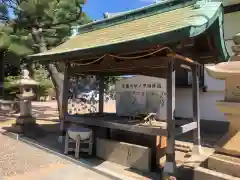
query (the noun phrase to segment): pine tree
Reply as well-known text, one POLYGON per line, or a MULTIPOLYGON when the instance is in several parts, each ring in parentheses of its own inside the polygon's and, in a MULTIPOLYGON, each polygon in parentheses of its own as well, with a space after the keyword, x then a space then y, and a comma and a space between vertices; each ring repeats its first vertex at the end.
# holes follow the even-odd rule
MULTIPOLYGON (((4 23, 4 27, 10 30, 6 33, 10 46, 7 46, 8 51, 16 53, 20 57, 26 54, 30 54, 34 53, 43 52, 64 42, 70 37, 72 28, 92 21, 82 10, 82 6, 85 2, 85 0, 0 0, 0 11, 2 10, 3 14, 0 13, 0 18, 4 23), (10 19, 5 9, 13 11, 13 15, 10 19)), ((52 79, 56 92, 60 114, 62 114, 60 108, 62 103, 61 98, 63 90, 63 81, 64 77, 59 64, 49 62, 44 65, 52 79)), ((105 82, 106 92, 108 93, 109 84, 115 83, 116 77, 105 77, 105 82)), ((95 82, 90 83, 97 84, 98 80, 97 78, 95 82)), ((32 62, 26 62, 30 64, 32 62)), ((84 81, 89 78, 85 78, 84 81)), ((1 36, 0 41, 1 42, 1 36)), ((0 44, 1 49, 1 43, 0 44)))
MULTIPOLYGON (((21 52, 20 56, 27 54, 37 53, 45 51, 62 43, 70 37, 72 27, 86 23, 91 21, 82 10, 82 5, 86 2, 83 0, 0 0, 0 20, 5 23, 2 26, 10 31, 4 32, 7 30, 1 30, 2 37, 0 37, 0 48, 6 51, 17 53, 21 52), (13 17, 9 18, 7 9, 13 11, 13 17), (17 45, 19 42, 20 46, 17 45)), ((56 90, 58 104, 59 108, 61 105, 61 99, 63 88, 63 75, 55 63, 46 63, 45 65, 50 75, 56 90)))
POLYGON ((22 34, 22 32, 15 33, 13 32, 13 28, 11 26, 11 22, 10 18, 8 14, 8 9, 6 5, 2 3, 0 3, 0 98, 3 98, 3 93, 4 89, 3 88, 4 74, 7 73, 11 73, 10 71, 13 66, 11 65, 18 66, 19 66, 21 58, 29 54, 33 53, 31 46, 32 42, 32 38, 25 33, 25 35, 22 34), (5 72, 6 70, 10 72, 5 72))

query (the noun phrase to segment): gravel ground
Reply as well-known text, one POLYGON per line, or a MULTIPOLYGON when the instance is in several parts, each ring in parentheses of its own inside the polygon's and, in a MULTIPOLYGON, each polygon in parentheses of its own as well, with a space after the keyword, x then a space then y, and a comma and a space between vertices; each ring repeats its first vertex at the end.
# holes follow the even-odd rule
MULTIPOLYGON (((15 140, 8 137, 0 134, 0 166, 4 179, 11 180, 29 179, 34 180, 73 180, 77 179, 96 180, 110 180, 110 178, 97 173, 89 169, 75 164, 71 162, 52 154, 24 143, 20 141, 15 140)), ((0 179, 1 180, 1 175, 0 179)))
POLYGON ((0 166, 2 170, 2 172, 4 176, 8 176, 26 172, 36 168, 40 168, 49 164, 58 163, 69 163, 68 161, 64 160, 57 156, 48 153, 44 151, 31 146, 19 141, 15 140, 3 135, 0 135, 0 166))

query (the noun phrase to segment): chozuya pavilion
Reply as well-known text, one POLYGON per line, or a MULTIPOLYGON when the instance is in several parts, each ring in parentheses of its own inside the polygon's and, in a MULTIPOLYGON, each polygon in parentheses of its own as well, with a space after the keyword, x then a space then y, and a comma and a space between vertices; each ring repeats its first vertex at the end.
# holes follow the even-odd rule
MULTIPOLYGON (((62 108, 65 112, 61 119, 61 132, 64 137, 68 125, 72 123, 78 124, 92 128, 94 133, 94 139, 93 152, 96 152, 98 138, 107 139, 113 138, 111 133, 99 133, 104 131, 117 130, 124 131, 128 136, 125 141, 149 147, 151 151, 151 171, 157 164, 157 153, 162 146, 161 137, 167 137, 167 146, 165 151, 166 159, 163 171, 167 174, 176 174, 175 147, 175 137, 186 132, 193 131, 193 137, 194 147, 191 153, 200 153, 201 146, 200 139, 200 120, 199 97, 199 76, 205 63, 217 63, 223 61, 227 61, 229 57, 224 43, 223 30, 223 5, 219 2, 214 2, 190 0, 170 0, 163 3, 158 3, 142 8, 126 12, 116 16, 84 25, 79 28, 79 34, 59 46, 45 52, 29 56, 29 59, 33 61, 60 61, 65 63, 65 71, 63 103, 62 108), (99 96, 99 113, 92 115, 69 115, 67 111, 68 97, 68 82, 70 77, 77 76, 80 74, 84 74, 100 76, 101 78, 105 76, 116 76, 128 74, 138 74, 150 76, 167 78, 167 119, 153 126, 149 124, 142 123, 143 119, 139 118, 132 120, 128 117, 118 117, 114 114, 107 114, 103 112, 103 89, 100 81, 99 96), (181 71, 192 71, 193 79, 192 87, 193 107, 193 115, 192 122, 182 124, 174 120, 175 102, 174 94, 175 90, 175 77, 181 76, 181 71)), ((121 137, 117 139, 123 141, 121 137)))

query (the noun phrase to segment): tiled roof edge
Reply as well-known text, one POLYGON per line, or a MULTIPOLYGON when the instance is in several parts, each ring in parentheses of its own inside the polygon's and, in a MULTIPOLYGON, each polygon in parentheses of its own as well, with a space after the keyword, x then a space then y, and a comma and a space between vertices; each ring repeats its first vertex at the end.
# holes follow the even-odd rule
POLYGON ((163 3, 157 3, 141 8, 121 13, 115 16, 97 21, 84 25, 80 26, 78 30, 79 34, 85 33, 88 32, 107 27, 123 23, 137 19, 153 15, 170 11, 184 7, 195 4, 198 0, 170 0, 163 3))

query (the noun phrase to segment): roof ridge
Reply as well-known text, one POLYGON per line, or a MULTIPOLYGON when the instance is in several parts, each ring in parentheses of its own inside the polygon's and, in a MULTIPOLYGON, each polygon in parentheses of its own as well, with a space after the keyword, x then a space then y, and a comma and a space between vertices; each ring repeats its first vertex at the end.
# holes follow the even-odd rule
POLYGON ((140 10, 144 8, 148 8, 157 4, 165 4, 166 2, 175 1, 173 0, 162 0, 158 1, 160 0, 154 0, 156 1, 151 4, 146 6, 145 6, 137 8, 132 10, 128 10, 120 12, 111 12, 113 13, 105 12, 104 14, 104 18, 109 18, 125 14, 125 13, 129 13, 135 11, 140 10))
POLYGON ((119 24, 141 18, 170 11, 183 7, 195 4, 198 0, 167 0, 167 1, 155 3, 147 6, 124 12, 114 16, 89 23, 84 25, 79 26, 78 31, 80 33, 84 33, 99 29, 100 29, 114 25, 119 24))

